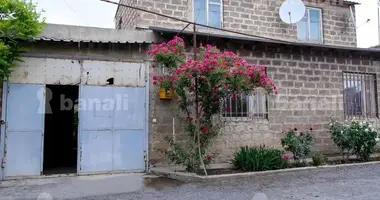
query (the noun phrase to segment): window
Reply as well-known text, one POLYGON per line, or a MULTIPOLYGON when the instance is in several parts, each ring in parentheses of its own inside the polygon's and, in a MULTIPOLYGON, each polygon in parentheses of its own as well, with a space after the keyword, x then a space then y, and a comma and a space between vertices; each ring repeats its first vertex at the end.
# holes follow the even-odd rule
POLYGON ((307 8, 305 14, 305 15, 301 20, 301 21, 297 23, 297 36, 298 40, 305 41, 319 42, 323 42, 322 25, 322 11, 321 9, 313 8, 307 8))
POLYGON ((194 13, 193 18, 195 22, 201 24, 221 28, 222 22, 222 0, 193 0, 194 2, 194 7, 193 5, 194 10, 193 15, 194 13))
POLYGON ((244 94, 238 95, 236 97, 232 98, 227 98, 223 103, 223 109, 222 113, 223 117, 238 118, 250 118, 267 119, 267 97, 265 93, 261 92, 256 92, 258 93, 248 95, 244 94))
POLYGON ((378 116, 377 105, 377 101, 376 76, 373 74, 358 73, 348 72, 343 72, 344 90, 344 113, 346 118, 351 118, 355 117, 362 118, 374 118, 378 116))

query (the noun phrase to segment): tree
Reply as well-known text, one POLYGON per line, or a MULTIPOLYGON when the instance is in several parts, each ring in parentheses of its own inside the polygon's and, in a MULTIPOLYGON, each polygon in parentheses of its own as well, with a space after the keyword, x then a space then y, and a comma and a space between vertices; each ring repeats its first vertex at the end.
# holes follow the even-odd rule
POLYGON ((30 41, 34 39, 42 30, 44 23, 39 21, 40 13, 36 11, 36 6, 31 2, 27 2, 23 0, 0 0, 0 81, 6 80, 10 74, 14 65, 14 61, 20 61, 20 54, 22 50, 20 43, 22 41, 30 41))
POLYGON ((153 83, 162 88, 174 90, 177 100, 176 102, 180 111, 182 111, 184 120, 186 126, 185 131, 189 139, 187 144, 178 143, 169 138, 165 138, 169 142, 170 148, 166 152, 167 157, 176 164, 183 164, 189 172, 198 172, 202 166, 206 176, 207 173, 205 165, 209 164, 212 160, 214 156, 207 153, 208 145, 211 139, 217 135, 220 129, 213 119, 222 111, 221 106, 223 101, 227 98, 234 100, 236 96, 243 93, 247 94, 253 92, 258 88, 262 88, 270 93, 277 93, 277 88, 271 79, 266 75, 264 66, 249 65, 245 60, 231 52, 225 51, 224 53, 212 45, 202 46, 199 50, 198 58, 194 59, 190 58, 185 61, 184 48, 184 42, 180 37, 176 37, 167 43, 162 43, 153 47, 148 53, 152 55, 159 66, 167 68, 168 74, 153 76, 153 83))

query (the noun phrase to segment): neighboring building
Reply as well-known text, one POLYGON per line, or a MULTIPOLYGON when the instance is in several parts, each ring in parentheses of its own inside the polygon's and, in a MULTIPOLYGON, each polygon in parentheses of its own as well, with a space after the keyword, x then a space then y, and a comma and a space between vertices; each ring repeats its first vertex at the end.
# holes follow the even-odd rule
MULTIPOLYGON (((279 16, 279 9, 284 0, 253 0, 249 1, 243 0, 169 0, 165 1, 151 0, 120 0, 120 3, 137 7, 189 21, 195 21, 198 23, 220 28, 232 30, 259 36, 291 41, 317 43, 321 44, 356 47, 357 43, 356 34, 356 28, 353 22, 351 11, 355 14, 354 2, 343 0, 303 0, 307 7, 307 11, 304 18, 296 24, 290 25, 282 22, 279 16)), ((134 30, 135 29, 148 29, 151 27, 162 27, 182 30, 187 24, 182 22, 120 6, 119 5, 115 17, 115 28, 134 30)), ((219 34, 227 34, 229 33, 219 31, 209 30, 199 27, 198 31, 205 32, 211 32, 219 34)))
POLYGON ((23 62, 17 65, 6 83, 2 86, 2 121, 0 139, 0 156, 1 162, 0 179, 8 179, 20 176, 32 176, 69 173, 82 174, 122 171, 145 171, 148 146, 148 126, 146 122, 148 97, 147 70, 149 63, 145 61, 145 52, 148 48, 150 43, 156 42, 153 33, 84 27, 48 24, 39 38, 33 43, 27 45, 28 53, 23 54, 23 62))

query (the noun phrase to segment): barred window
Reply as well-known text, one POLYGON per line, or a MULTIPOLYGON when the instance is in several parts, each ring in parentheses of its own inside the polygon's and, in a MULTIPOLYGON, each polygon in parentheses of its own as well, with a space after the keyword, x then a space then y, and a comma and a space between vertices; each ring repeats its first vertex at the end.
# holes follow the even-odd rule
POLYGON ((263 92, 258 92, 254 94, 241 94, 234 97, 227 98, 223 103, 223 109, 222 113, 223 117, 230 118, 238 118, 261 119, 267 119, 268 115, 267 110, 267 97, 265 93, 263 92))
POLYGON ((343 72, 344 92, 344 110, 345 118, 351 118, 355 117, 362 118, 373 118, 378 117, 377 101, 377 97, 376 76, 373 74, 361 73, 347 72, 343 72))

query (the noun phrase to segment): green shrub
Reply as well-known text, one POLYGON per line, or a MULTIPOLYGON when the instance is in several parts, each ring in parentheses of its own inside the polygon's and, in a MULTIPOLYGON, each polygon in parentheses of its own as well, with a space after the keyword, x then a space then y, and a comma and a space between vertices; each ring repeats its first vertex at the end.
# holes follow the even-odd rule
POLYGON ((306 158, 310 155, 311 151, 311 147, 314 141, 314 137, 311 133, 312 129, 310 127, 310 130, 306 133, 300 132, 299 133, 297 128, 294 128, 294 129, 287 132, 285 137, 281 139, 281 143, 285 151, 292 152, 294 161, 296 165, 299 165, 306 164, 306 158))
POLYGON ((312 162, 314 166, 319 166, 327 163, 327 157, 320 153, 315 153, 312 157, 312 162))
POLYGON ((330 124, 330 129, 331 137, 334 142, 337 146, 337 147, 341 149, 343 157, 346 154, 346 160, 348 160, 351 154, 356 155, 360 160, 365 161, 369 161, 370 157, 374 152, 378 139, 378 135, 376 129, 372 128, 371 124, 367 122, 358 121, 356 120, 346 121, 342 123, 335 120, 332 120, 330 124))
POLYGON ((260 171, 280 169, 286 165, 286 161, 281 159, 281 156, 284 152, 280 150, 272 148, 268 148, 264 146, 256 147, 250 147, 246 146, 242 147, 235 153, 233 161, 234 166, 239 169, 245 171, 260 171))

